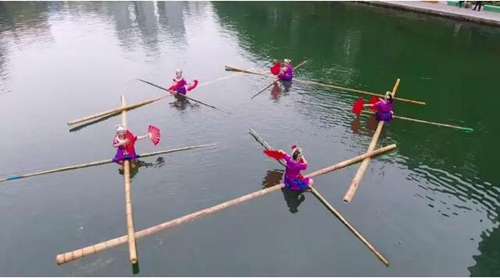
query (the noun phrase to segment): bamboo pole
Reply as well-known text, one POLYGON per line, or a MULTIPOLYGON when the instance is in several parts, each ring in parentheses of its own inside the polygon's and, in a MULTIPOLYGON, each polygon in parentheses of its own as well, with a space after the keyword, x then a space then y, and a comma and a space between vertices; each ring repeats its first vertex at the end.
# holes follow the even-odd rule
POLYGON ((427 121, 417 119, 409 118, 395 115, 392 117, 399 119, 415 122, 433 125, 451 128, 461 130, 468 132, 473 132, 473 129, 468 127, 462 127, 454 125, 444 124, 435 122, 427 121))
MULTIPOLYGON (((432 125, 446 127, 461 130, 468 132, 473 132, 473 129, 468 127, 464 127, 453 125, 446 124, 429 121, 422 120, 411 118, 401 116, 393 115, 393 118, 398 119, 400 119, 414 122, 427 124, 432 125)), ((362 110, 362 113, 373 115, 375 114, 374 112, 365 110, 362 110)))
MULTIPOLYGON (((253 96, 250 98, 252 99, 254 98, 263 92, 267 89, 274 84, 279 81, 279 78, 276 79, 270 84, 253 96)), ((307 63, 307 60, 306 60, 302 62, 294 68, 294 71, 298 69, 300 67, 306 63, 307 63)))
POLYGON ((66 124, 71 125, 73 125, 90 120, 98 118, 120 113, 120 112, 128 110, 142 106, 158 101, 166 97, 167 96, 162 96, 156 98, 131 104, 126 106, 108 110, 78 119, 71 121, 66 124))
MULTIPOLYGON (((305 80, 294 78, 293 80, 298 82, 315 85, 340 90, 367 95, 380 97, 382 98, 385 96, 378 94, 361 90, 353 89, 334 85, 321 83, 314 81, 305 80)), ((273 77, 271 75, 254 71, 243 69, 233 67, 225 65, 226 71, 236 71, 244 73, 252 74, 257 75, 269 77, 273 77)), ((393 99, 397 100, 410 103, 422 105, 426 105, 426 102, 419 101, 402 98, 396 97, 393 99)))
MULTIPOLYGON (((26 174, 0 178, 0 182, 10 181, 25 178, 42 175, 78 169, 92 167, 109 163, 113 163, 113 159, 102 160, 93 162, 69 166, 48 170, 26 174)), ((136 156, 141 158, 164 154, 177 152, 195 149, 204 148, 214 146, 217 144, 206 144, 204 145, 200 145, 184 147, 147 153, 136 156)))
MULTIPOLYGON (((68 121, 68 125, 73 125, 82 122, 97 118, 110 116, 121 112, 123 108, 121 106, 120 108, 116 108, 92 115, 79 119, 69 122, 68 121)), ((165 95, 160 97, 133 104, 127 106, 126 110, 130 110, 141 106, 155 102, 169 96, 170 95, 165 95)), ((238 72, 236 74, 219 78, 209 81, 199 85, 198 87, 202 87, 210 84, 216 82, 220 81, 237 76, 238 76, 238 72)))
MULTIPOLYGON (((225 209, 255 198, 281 189, 285 185, 281 183, 280 184, 245 195, 234 199, 184 216, 155 226, 140 231, 135 234, 136 238, 141 238, 179 225, 193 220, 225 209)), ((73 251, 57 255, 56 258, 56 263, 59 265, 99 252, 123 244, 127 241, 127 236, 121 236, 121 237, 113 239, 73 251)), ((372 157, 386 152, 395 149, 397 145, 393 144, 355 157, 314 172, 308 175, 310 177, 316 177, 348 166, 363 160, 368 157, 372 157)))
MULTIPOLYGON (((329 203, 312 185, 308 185, 313 195, 331 212, 360 240, 362 241, 375 256, 387 266, 389 265, 388 260, 369 243, 337 210, 335 210, 329 203)), ((250 128, 250 134, 255 137, 255 138, 264 148, 269 150, 273 148, 257 134, 254 130, 250 128)), ((286 163, 282 160, 276 160, 285 167, 286 163)))
MULTIPOLYGON (((137 263, 137 256, 134 227, 133 215, 131 199, 131 193, 130 170, 130 160, 123 160, 124 172, 124 186, 125 194, 126 212, 127 230, 128 234, 129 252, 130 261, 133 265, 137 263)), ((127 118, 126 111, 122 111, 122 124, 127 130, 127 118)), ((125 100, 125 96, 122 94, 121 99, 122 108, 126 106, 125 100)))
POLYGON ((316 189, 311 186, 311 191, 316 198, 331 212, 354 234, 361 242, 367 246, 370 251, 381 261, 385 264, 383 265, 389 266, 389 264, 388 260, 367 241, 349 222, 336 210, 329 204, 326 200, 316 189))
MULTIPOLYGON (((370 158, 363 160, 348 190, 345 195, 343 201, 348 204, 352 199, 356 191, 369 163, 370 158)), ((384 121, 380 121, 369 145, 368 152, 369 152, 375 149, 378 140, 382 129, 385 123, 384 121)), ((393 99, 396 94, 398 87, 399 87, 400 79, 398 78, 393 88, 392 93, 393 99)))
MULTIPOLYGON (((197 100, 189 97, 186 95, 182 95, 182 97, 184 97, 189 100, 199 103, 203 105, 211 108, 222 112, 224 113, 231 114, 231 113, 220 109, 214 106, 197 100)), ((166 91, 172 93, 169 90, 153 83, 142 79, 136 79, 142 82, 152 86, 166 91)), ((179 95, 176 91, 174 94, 175 95, 179 95)))

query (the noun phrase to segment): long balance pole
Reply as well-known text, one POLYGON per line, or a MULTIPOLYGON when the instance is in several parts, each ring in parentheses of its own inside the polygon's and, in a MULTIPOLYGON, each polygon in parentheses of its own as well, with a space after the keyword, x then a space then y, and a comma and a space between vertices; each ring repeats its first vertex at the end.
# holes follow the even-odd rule
MULTIPOLYGON (((108 159, 92 162, 69 166, 48 170, 25 174, 20 175, 16 175, 8 177, 0 178, 0 182, 3 182, 16 180, 36 176, 43 175, 60 172, 79 169, 97 166, 105 164, 113 163, 113 159, 108 159)), ((137 157, 143 158, 153 156, 170 153, 178 152, 195 149, 210 147, 218 145, 214 143, 212 144, 208 144, 191 146, 172 149, 164 150, 137 155, 137 157)))
MULTIPOLYGON (((165 222, 135 233, 136 238, 142 238, 167 229, 171 228, 198 218, 206 216, 222 210, 242 203, 260 196, 262 196, 281 189, 285 185, 281 183, 277 185, 248 194, 220 204, 195 212, 173 220, 165 222)), ((56 263, 60 265, 101 251, 118 246, 127 242, 128 237, 126 235, 73 251, 57 255, 55 259, 56 263)), ((396 144, 393 144, 355 157, 330 166, 310 174, 307 176, 314 177, 319 176, 348 166, 361 161, 366 158, 375 156, 386 152, 396 148, 396 144)))

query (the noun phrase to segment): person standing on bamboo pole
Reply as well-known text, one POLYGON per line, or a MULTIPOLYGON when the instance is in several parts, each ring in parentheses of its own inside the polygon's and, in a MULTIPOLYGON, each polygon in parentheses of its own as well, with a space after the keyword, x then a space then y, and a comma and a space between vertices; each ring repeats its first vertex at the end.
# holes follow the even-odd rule
POLYGON ((264 151, 267 155, 277 159, 282 159, 286 162, 286 166, 284 178, 284 182, 285 187, 291 190, 298 191, 305 191, 309 189, 309 186, 313 185, 313 180, 306 176, 305 178, 300 172, 307 169, 308 165, 307 161, 303 155, 302 150, 293 144, 291 156, 282 150, 275 151, 269 150, 264 151))
MULTIPOLYGON (((291 86, 291 82, 293 78, 293 68, 291 64, 291 60, 289 59, 284 59, 284 63, 282 65, 280 62, 276 62, 270 69, 270 70, 272 74, 277 76, 285 92, 288 92, 291 86)), ((280 85, 277 84, 279 83, 274 83, 274 86, 271 93, 274 99, 275 99, 279 98, 277 96, 281 90, 282 89, 280 85)))
POLYGON ((137 155, 135 151, 135 141, 140 140, 147 138, 152 138, 152 133, 150 132, 144 135, 140 136, 136 136, 131 132, 121 125, 116 125, 116 135, 113 141, 113 147, 117 148, 117 151, 114 158, 113 157, 113 161, 123 166, 123 160, 128 159, 133 161, 136 159, 137 155))
POLYGON ((384 99, 379 99, 379 101, 375 103, 365 104, 362 106, 367 107, 372 107, 377 110, 376 111, 375 116, 376 114, 376 119, 379 121, 389 122, 392 120, 393 116, 393 100, 392 93, 390 92, 386 92, 384 99))
POLYGON ((183 96, 187 94, 187 92, 193 89, 197 86, 198 82, 196 79, 192 82, 194 83, 188 84, 187 82, 183 77, 183 72, 181 69, 177 69, 175 73, 175 77, 172 79, 173 83, 172 84, 168 89, 171 93, 172 94, 177 94, 183 96))
POLYGON ((293 77, 293 68, 291 64, 291 60, 289 59, 284 59, 284 63, 283 67, 281 67, 278 77, 281 81, 288 81, 288 82, 292 81, 293 77))

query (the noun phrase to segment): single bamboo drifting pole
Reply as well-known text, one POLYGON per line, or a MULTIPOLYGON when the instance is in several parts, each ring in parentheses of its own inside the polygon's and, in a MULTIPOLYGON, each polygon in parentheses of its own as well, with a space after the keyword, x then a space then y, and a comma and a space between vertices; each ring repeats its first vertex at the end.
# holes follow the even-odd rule
MULTIPOLYGON (((110 163, 114 163, 112 159, 102 160, 93 162, 69 166, 48 170, 32 173, 1 178, 0 177, 0 182, 10 181, 19 179, 48 174, 84 168, 97 166, 110 163)), ((203 144, 205 145, 200 145, 184 147, 173 149, 159 151, 137 155, 138 158, 148 157, 163 154, 171 153, 189 150, 210 147, 217 145, 218 144, 203 144)))
MULTIPOLYGON (((127 229, 128 235, 129 251, 130 261, 133 265, 137 263, 137 257, 135 237, 133 216, 132 212, 131 193, 130 170, 130 160, 123 160, 124 172, 124 183, 125 195, 126 211, 127 229)), ((127 129, 127 118, 126 111, 122 111, 122 124, 125 129, 127 129)), ((126 106, 125 100, 125 96, 122 94, 121 99, 122 108, 126 106)))
MULTIPOLYGON (((343 201, 348 204, 352 199, 356 191, 369 163, 370 159, 368 158, 363 161, 360 166, 348 190, 345 195, 343 201)), ((384 121, 380 121, 369 145, 368 152, 374 150, 382 129, 385 123, 384 121)), ((393 99, 396 94, 400 81, 400 79, 398 78, 393 88, 392 93, 393 99)))
MULTIPOLYGON (((335 210, 329 203, 314 187, 310 185, 311 193, 331 212, 364 244, 365 244, 372 253, 381 261, 387 266, 389 265, 388 260, 369 243, 337 210, 335 210)), ((257 134, 254 130, 250 128, 250 133, 264 148, 269 150, 273 148, 257 134)), ((285 167, 286 163, 282 160, 276 160, 285 167)))
POLYGON ((152 99, 131 104, 126 106, 108 110, 103 112, 98 113, 78 119, 71 121, 66 124, 71 125, 73 125, 87 121, 94 119, 103 117, 108 116, 113 114, 117 114, 121 112, 135 108, 149 104, 160 100, 168 96, 166 94, 165 96, 159 97, 152 99))
MULTIPOLYGON (((184 216, 140 231, 135 234, 136 238, 142 238, 153 234, 179 225, 193 220, 222 210, 242 203, 260 196, 262 196, 281 189, 285 185, 281 183, 277 185, 251 193, 229 201, 184 216)), ((127 241, 128 236, 125 235, 118 238, 113 239, 73 251, 57 255, 56 258, 56 263, 59 265, 99 252, 123 244, 127 241)), ((308 177, 316 177, 348 166, 361 161, 368 157, 372 157, 386 152, 396 148, 396 143, 373 151, 363 154, 309 174, 308 177)))
MULTIPOLYGON (((293 80, 298 82, 310 84, 334 89, 363 94, 367 95, 381 97, 383 99, 384 95, 382 95, 370 92, 354 89, 338 86, 335 85, 325 84, 314 81, 305 80, 294 78, 293 80)), ((269 77, 274 77, 270 75, 263 73, 233 67, 225 65, 226 71, 234 71, 251 74, 269 77)), ((421 101, 412 100, 403 98, 396 97, 393 99, 397 100, 410 103, 422 105, 426 105, 426 103, 421 101)))
POLYGON ((362 241, 363 245, 364 243, 368 248, 378 259, 384 263, 384 265, 389 266, 389 264, 388 260, 369 243, 347 220, 327 202, 324 198, 316 189, 311 186, 311 191, 316 198, 331 212, 354 234, 358 239, 362 241))

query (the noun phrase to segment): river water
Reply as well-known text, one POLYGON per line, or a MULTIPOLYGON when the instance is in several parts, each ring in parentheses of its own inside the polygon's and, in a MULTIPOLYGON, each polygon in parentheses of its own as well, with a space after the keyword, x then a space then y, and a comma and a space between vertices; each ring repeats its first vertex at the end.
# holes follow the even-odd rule
MULTIPOLYGON (((202 106, 173 107, 169 98, 128 112, 128 126, 141 135, 150 123, 162 129, 162 142, 156 147, 144 140, 135 145, 140 153, 206 143, 218 143, 216 148, 183 152, 142 159, 148 164, 133 175, 132 187, 135 227, 137 231, 275 184, 282 178, 280 165, 264 157, 261 146, 247 133, 252 127, 273 147, 288 150, 295 142, 304 148, 311 172, 366 152, 376 125, 368 116, 356 121, 349 109, 359 95, 295 82, 288 93, 277 93, 270 88, 251 101, 250 97, 271 82, 270 78, 225 72, 224 65, 266 71, 274 59, 291 58, 294 64, 307 59, 308 63, 296 71, 296 77, 379 93, 391 90, 397 78, 402 79, 396 96, 428 102, 426 107, 397 101, 395 111, 397 115, 475 128, 472 133, 396 119, 383 129, 378 146, 397 144, 397 150, 372 160, 350 205, 341 201, 359 166, 353 166, 314 179, 317 188, 392 264, 385 268, 370 251, 310 194, 298 205, 280 191, 137 241, 141 276, 500 276, 499 200, 500 180, 496 159, 500 154, 494 142, 500 135, 497 119, 500 29, 351 3, 256 2, 0 2, 0 128, 2 132, 0 177, 110 158, 115 154, 111 144, 115 126, 122 120, 117 116, 70 133, 67 121, 120 106, 122 93, 129 104, 163 95, 163 91, 137 81, 139 77, 167 87, 177 68, 182 68, 188 80, 199 79, 200 85, 189 96, 231 112, 227 114, 202 106)), ((114 163, 102 166, 0 183, 0 272, 5 276, 133 276, 126 244, 58 267, 54 261, 55 255, 126 234, 123 177, 114 163)))

